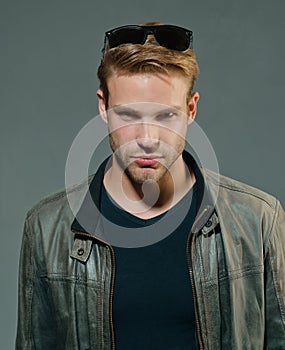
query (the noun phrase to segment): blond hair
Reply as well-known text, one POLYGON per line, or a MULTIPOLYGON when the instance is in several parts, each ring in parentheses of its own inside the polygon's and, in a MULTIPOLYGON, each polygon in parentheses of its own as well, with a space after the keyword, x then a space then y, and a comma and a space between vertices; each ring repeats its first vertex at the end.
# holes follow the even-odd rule
MULTIPOLYGON (((108 105, 108 95, 109 95, 107 83, 108 78, 117 72, 121 75, 129 75, 142 73, 161 74, 169 74, 172 72, 176 72, 180 73, 189 80, 189 84, 188 97, 190 97, 196 78, 197 79, 199 72, 198 64, 193 50, 189 49, 183 52, 171 50, 159 45, 156 41, 153 35, 149 35, 145 43, 143 44, 124 44, 110 49, 106 47, 99 67, 97 73, 100 83, 100 88, 102 91, 107 107, 108 105)), ((148 22, 141 25, 160 25, 163 23, 157 22, 148 22)))

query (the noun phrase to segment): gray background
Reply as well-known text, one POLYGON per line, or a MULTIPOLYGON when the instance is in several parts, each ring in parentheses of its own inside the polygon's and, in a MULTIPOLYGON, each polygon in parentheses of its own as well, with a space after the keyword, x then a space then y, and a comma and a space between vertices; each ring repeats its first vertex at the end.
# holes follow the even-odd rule
POLYGON ((44 196, 63 187, 66 156, 73 139, 84 124, 97 114, 96 90, 97 86, 96 69, 99 63, 104 31, 118 25, 154 20, 186 26, 194 31, 194 46, 200 64, 201 72, 196 88, 201 94, 197 120, 207 134, 217 154, 221 173, 251 184, 275 195, 285 204, 284 166, 283 157, 284 142, 285 72, 284 18, 285 2, 281 0, 244 0, 236 1, 222 0, 192 1, 188 0, 158 1, 149 0, 97 1, 54 1, 28 0, 24 1, 1 1, 0 17, 1 83, 1 173, 1 247, 0 262, 1 284, 1 304, 0 323, 1 349, 12 349, 14 345, 17 302, 17 279, 18 261, 24 217, 28 209, 44 196))

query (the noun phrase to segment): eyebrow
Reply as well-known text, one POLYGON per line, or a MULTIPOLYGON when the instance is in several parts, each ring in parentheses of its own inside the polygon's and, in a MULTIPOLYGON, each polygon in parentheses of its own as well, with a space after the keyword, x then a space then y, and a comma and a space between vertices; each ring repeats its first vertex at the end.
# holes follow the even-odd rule
MULTIPOLYGON (((141 111, 134 108, 130 107, 126 105, 115 105, 110 109, 113 109, 116 113, 125 112, 130 112, 138 115, 141 114, 141 111)), ((157 113, 163 113, 175 110, 182 112, 182 106, 172 105, 165 105, 165 108, 161 110, 157 111, 154 112, 157 113)))
POLYGON ((112 109, 117 113, 120 112, 124 112, 126 111, 131 112, 137 114, 138 114, 141 112, 133 108, 129 107, 125 105, 116 105, 111 108, 112 109))

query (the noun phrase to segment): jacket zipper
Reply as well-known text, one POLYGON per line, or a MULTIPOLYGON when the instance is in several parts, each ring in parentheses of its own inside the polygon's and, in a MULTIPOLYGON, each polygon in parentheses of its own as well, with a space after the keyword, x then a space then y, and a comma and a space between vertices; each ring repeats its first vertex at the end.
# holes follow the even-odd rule
POLYGON ((191 238, 188 237, 187 244, 187 254, 188 268, 191 284, 193 297, 194 305, 195 316, 196 326, 198 341, 199 349, 202 350, 204 350, 203 349, 200 324, 198 318, 198 313, 197 298, 196 291, 194 283, 194 279, 193 275, 192 264, 190 255, 189 250, 192 246, 193 236, 191 232, 190 234, 191 238))
POLYGON ((109 312, 110 318, 111 338, 111 349, 114 350, 115 350, 115 336, 114 332, 113 313, 113 299, 114 293, 115 273, 116 266, 115 265, 116 263, 115 258, 115 254, 113 249, 112 246, 108 245, 109 248, 111 253, 112 265, 111 282, 111 286, 109 302, 109 312))
POLYGON ((113 249, 112 246, 105 241, 94 236, 93 235, 77 231, 73 231, 75 234, 90 238, 93 240, 95 239, 101 242, 107 246, 111 253, 112 266, 111 277, 111 287, 109 301, 109 321, 111 332, 111 350, 115 350, 116 346, 115 345, 115 336, 113 318, 113 299, 114 293, 115 273, 115 268, 116 270, 115 261, 115 254, 113 249))
MULTIPOLYGON (((203 345, 202 340, 201 329, 198 316, 198 312, 197 295, 194 280, 192 264, 192 256, 193 256, 192 252, 192 248, 195 234, 191 231, 190 231, 189 235, 188 235, 186 248, 187 250, 186 254, 187 254, 188 269, 191 283, 193 298, 194 303, 194 307, 196 326, 198 341, 199 350, 203 350, 203 345)), ((194 221, 199 221, 200 218, 206 213, 207 209, 206 207, 200 214, 199 217, 194 221)))

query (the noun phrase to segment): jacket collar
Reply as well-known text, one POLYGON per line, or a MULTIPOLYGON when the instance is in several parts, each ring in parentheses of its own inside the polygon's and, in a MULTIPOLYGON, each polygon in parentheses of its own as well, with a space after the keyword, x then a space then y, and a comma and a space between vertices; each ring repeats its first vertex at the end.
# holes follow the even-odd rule
MULTIPOLYGON (((86 233, 104 241, 104 235, 101 220, 100 208, 101 194, 104 175, 110 164, 111 156, 102 163, 93 178, 89 186, 89 190, 86 195, 78 212, 71 226, 71 230, 74 232, 86 233)), ((196 178, 197 194, 197 207, 198 209, 195 221, 192 227, 192 231, 195 235, 203 228, 202 232, 206 234, 212 230, 218 223, 217 217, 214 213, 214 200, 205 178, 203 169, 199 166, 191 155, 187 151, 183 151, 183 158, 185 162, 194 173, 196 178)))

